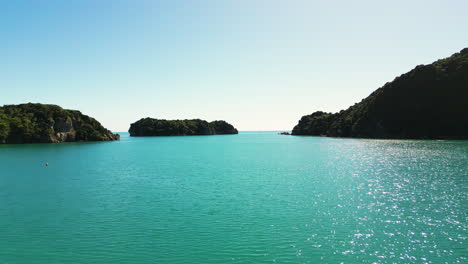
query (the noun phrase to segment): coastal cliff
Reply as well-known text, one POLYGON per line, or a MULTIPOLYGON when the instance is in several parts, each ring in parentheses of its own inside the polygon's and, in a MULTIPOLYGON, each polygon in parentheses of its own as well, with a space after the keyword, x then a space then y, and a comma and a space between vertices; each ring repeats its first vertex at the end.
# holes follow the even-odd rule
POLYGON ((468 139, 468 47, 462 51, 428 65, 420 65, 409 72, 402 75, 378 89, 359 103, 337 113, 329 113, 318 111, 310 115, 303 116, 292 131, 292 135, 305 135, 343 137, 376 138, 415 139, 468 139))
POLYGON ((27 103, 29 104, 11 105, 5 105, 0 108, 0 143, 14 144, 23 143, 53 143, 83 141, 106 141, 119 140, 121 136, 112 133, 106 129, 95 119, 75 110, 66 110, 56 105, 37 104, 27 103))
POLYGON ((238 131, 230 124, 225 121, 218 121, 208 122, 204 120, 197 119, 187 120, 170 120, 147 118, 143 118, 132 124, 131 125, 129 130, 130 136, 179 136, 202 135, 234 134, 238 134, 238 131))

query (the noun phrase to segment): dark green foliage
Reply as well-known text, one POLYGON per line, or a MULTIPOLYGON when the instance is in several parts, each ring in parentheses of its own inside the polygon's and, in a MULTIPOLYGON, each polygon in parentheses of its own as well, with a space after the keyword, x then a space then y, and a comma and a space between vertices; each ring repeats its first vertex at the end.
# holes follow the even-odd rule
POLYGON ((238 130, 233 126, 225 121, 221 120, 218 120, 210 122, 210 126, 214 129, 214 133, 217 134, 238 134, 238 130))
POLYGON ((67 110, 55 105, 34 104, 30 103, 29 104, 11 105, 6 105, 0 108, 0 143, 40 143, 74 141, 88 141, 117 140, 119 136, 113 134, 102 126, 99 122, 92 118, 82 114, 79 111, 67 110))
POLYGON ((10 132, 9 120, 8 119, 7 114, 6 116, 0 108, 0 143, 5 143, 6 139, 8 136, 10 132))
POLYGON ((238 134, 237 130, 231 125, 224 121, 216 121, 209 123, 207 121, 198 119, 188 120, 170 120, 147 118, 143 118, 131 125, 129 130, 130 136, 178 136, 201 135, 228 134, 238 134))
POLYGON ((292 132, 294 134, 303 133, 301 134, 313 135, 317 136, 324 135, 332 123, 334 119, 334 115, 330 113, 327 113, 319 111, 307 116, 302 117, 300 121, 299 120, 299 125, 296 126, 292 132), (298 130, 300 128, 303 130, 298 130))
POLYGON ((429 65, 421 65, 407 73, 396 78, 391 82, 378 89, 362 101, 341 112, 333 114, 318 112, 303 117, 292 131, 292 135, 322 135, 340 137, 382 138, 413 139, 468 139, 468 48, 447 58, 437 61, 429 65))

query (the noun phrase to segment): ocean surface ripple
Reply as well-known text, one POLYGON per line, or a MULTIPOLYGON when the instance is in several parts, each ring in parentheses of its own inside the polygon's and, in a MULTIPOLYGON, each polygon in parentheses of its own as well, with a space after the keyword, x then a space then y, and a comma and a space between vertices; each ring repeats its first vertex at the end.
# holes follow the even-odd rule
POLYGON ((132 138, 123 132, 121 142, 12 145, 0 145, 0 263, 205 263, 467 263, 468 175, 468 141, 377 140, 282 136, 274 132, 242 132, 238 135, 132 138))

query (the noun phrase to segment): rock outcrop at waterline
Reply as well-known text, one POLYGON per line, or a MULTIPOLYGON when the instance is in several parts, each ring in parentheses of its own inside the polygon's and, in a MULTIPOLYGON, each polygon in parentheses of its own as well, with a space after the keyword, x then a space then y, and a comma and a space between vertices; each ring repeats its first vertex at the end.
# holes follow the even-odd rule
POLYGON ((106 141, 119 140, 121 136, 112 133, 106 129, 95 119, 75 110, 66 110, 56 105, 37 104, 29 103, 28 104, 12 105, 5 105, 0 108, 0 143, 14 144, 23 143, 53 143, 83 141, 106 141))
POLYGON ((208 122, 204 120, 197 119, 187 120, 170 120, 147 118, 143 118, 136 122, 131 124, 129 131, 130 136, 179 136, 202 135, 238 134, 238 130, 233 126, 225 121, 220 120, 218 121, 208 122))
POLYGON ((415 139, 468 139, 468 47, 462 51, 428 65, 420 65, 409 72, 402 75, 378 89, 359 103, 337 113, 327 113, 319 111, 309 115, 303 116, 292 132, 293 135, 305 135, 343 137, 376 138, 415 139))

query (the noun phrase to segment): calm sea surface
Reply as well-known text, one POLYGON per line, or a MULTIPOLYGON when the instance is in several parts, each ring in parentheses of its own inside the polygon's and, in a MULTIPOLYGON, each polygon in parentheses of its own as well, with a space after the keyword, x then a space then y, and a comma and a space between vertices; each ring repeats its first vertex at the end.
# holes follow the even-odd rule
POLYGON ((374 140, 281 136, 273 132, 245 132, 238 135, 212 136, 131 138, 123 132, 121 142, 12 145, 0 145, 0 263, 95 263, 312 263, 468 263, 468 141, 430 141, 374 140))

